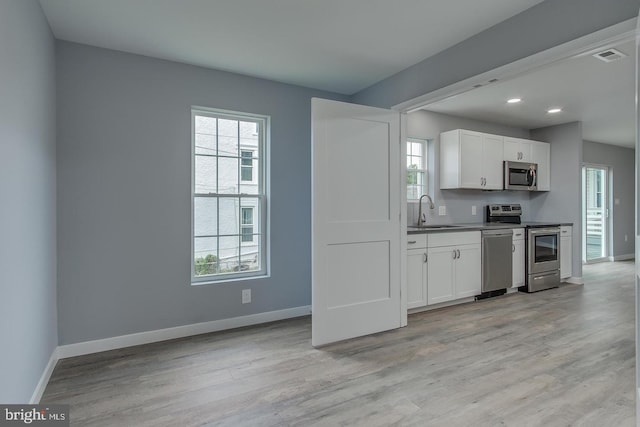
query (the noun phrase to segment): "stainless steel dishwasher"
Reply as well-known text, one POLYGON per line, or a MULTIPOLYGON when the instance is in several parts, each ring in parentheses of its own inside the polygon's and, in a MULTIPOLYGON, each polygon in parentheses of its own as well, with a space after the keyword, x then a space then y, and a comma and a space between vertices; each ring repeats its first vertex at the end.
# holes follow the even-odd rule
POLYGON ((507 288, 511 288, 513 279, 512 274, 513 269, 512 260, 512 243, 513 229, 482 230, 482 292, 485 297, 505 293, 507 288))

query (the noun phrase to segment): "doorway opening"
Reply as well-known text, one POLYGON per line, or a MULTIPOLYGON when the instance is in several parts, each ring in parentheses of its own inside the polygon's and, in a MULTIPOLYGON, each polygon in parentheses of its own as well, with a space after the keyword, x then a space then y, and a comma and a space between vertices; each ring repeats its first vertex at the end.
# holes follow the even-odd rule
POLYGON ((609 216, 608 189, 609 168, 607 166, 589 165, 582 166, 582 191, 583 195, 582 220, 583 245, 582 252, 583 263, 591 263, 608 261, 609 257, 608 244, 609 216))

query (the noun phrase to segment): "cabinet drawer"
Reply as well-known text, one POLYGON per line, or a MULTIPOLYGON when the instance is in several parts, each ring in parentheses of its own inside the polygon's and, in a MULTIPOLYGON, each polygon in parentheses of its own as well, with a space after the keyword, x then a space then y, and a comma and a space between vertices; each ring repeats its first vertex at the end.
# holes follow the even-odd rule
POLYGON ((513 229, 513 241, 525 240, 525 230, 522 228, 516 228, 518 229, 513 229))
POLYGON ((561 226, 561 228, 560 233, 562 237, 569 236, 573 235, 572 234, 572 226, 561 226))
POLYGON ((427 234, 411 234, 407 236, 407 249, 426 248, 427 246, 427 234))
POLYGON ((467 231, 465 232, 457 232, 435 233, 429 234, 428 245, 429 248, 435 247, 450 246, 473 244, 481 244, 481 235, 480 231, 467 231))

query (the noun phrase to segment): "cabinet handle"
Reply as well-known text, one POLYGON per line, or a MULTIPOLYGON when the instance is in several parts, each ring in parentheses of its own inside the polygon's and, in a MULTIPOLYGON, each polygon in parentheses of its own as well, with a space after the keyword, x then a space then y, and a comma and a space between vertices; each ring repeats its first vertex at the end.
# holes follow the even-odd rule
POLYGON ((483 179, 481 176, 480 180, 480 184, 482 187, 483 183, 483 179))
POLYGON ((460 251, 458 250, 456 250, 457 254, 457 257, 459 260, 460 256, 460 251))
POLYGON ((427 263, 428 259, 428 257, 427 253, 424 253, 424 263, 427 263))
POLYGON ((418 242, 416 241, 409 241, 406 243, 410 244, 414 244, 418 242))
POLYGON ((456 259, 456 252, 455 248, 452 252, 452 258, 455 259, 456 259))
POLYGON ((562 233, 567 233, 567 230, 562 230, 562 233))
POLYGON ((513 243, 512 248, 512 252, 515 252, 515 246, 513 243))

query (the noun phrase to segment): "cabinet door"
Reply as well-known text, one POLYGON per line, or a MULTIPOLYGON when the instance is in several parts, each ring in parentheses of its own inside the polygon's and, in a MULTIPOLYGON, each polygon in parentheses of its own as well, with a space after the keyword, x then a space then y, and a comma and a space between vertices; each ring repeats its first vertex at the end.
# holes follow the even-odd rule
POLYGON ((481 247, 478 243, 473 245, 465 245, 457 247, 460 256, 454 261, 454 283, 455 299, 475 296, 481 294, 481 247))
POLYGON ((565 237, 561 237, 560 248, 560 275, 561 279, 565 279, 572 276, 572 236, 567 236, 565 237))
POLYGON ((537 163, 538 167, 537 172, 537 187, 538 191, 550 191, 550 144, 541 142, 534 142, 532 144, 532 162, 537 163))
POLYGON ((453 277, 454 251, 453 247, 446 246, 446 247, 429 248, 427 251, 428 257, 427 280, 427 296, 429 305, 452 300, 455 298, 454 291, 453 277))
POLYGON ((499 190, 503 189, 503 137, 492 135, 484 135, 483 140, 483 151, 482 156, 483 176, 485 179, 485 184, 482 188, 484 189, 499 190))
POLYGON ((512 287, 517 287, 524 286, 525 282, 525 267, 524 240, 513 240, 513 254, 512 258, 513 268, 513 280, 512 287))
POLYGON ((426 248, 422 249, 407 250, 407 306, 410 309, 427 305, 427 291, 426 286, 427 277, 426 248))
POLYGON ((460 131, 460 188, 484 188, 483 183, 483 166, 482 162, 483 156, 483 134, 476 132, 464 131, 460 131))
POLYGON ((520 149, 521 145, 517 139, 505 137, 504 139, 503 152, 503 161, 520 161, 520 149))

